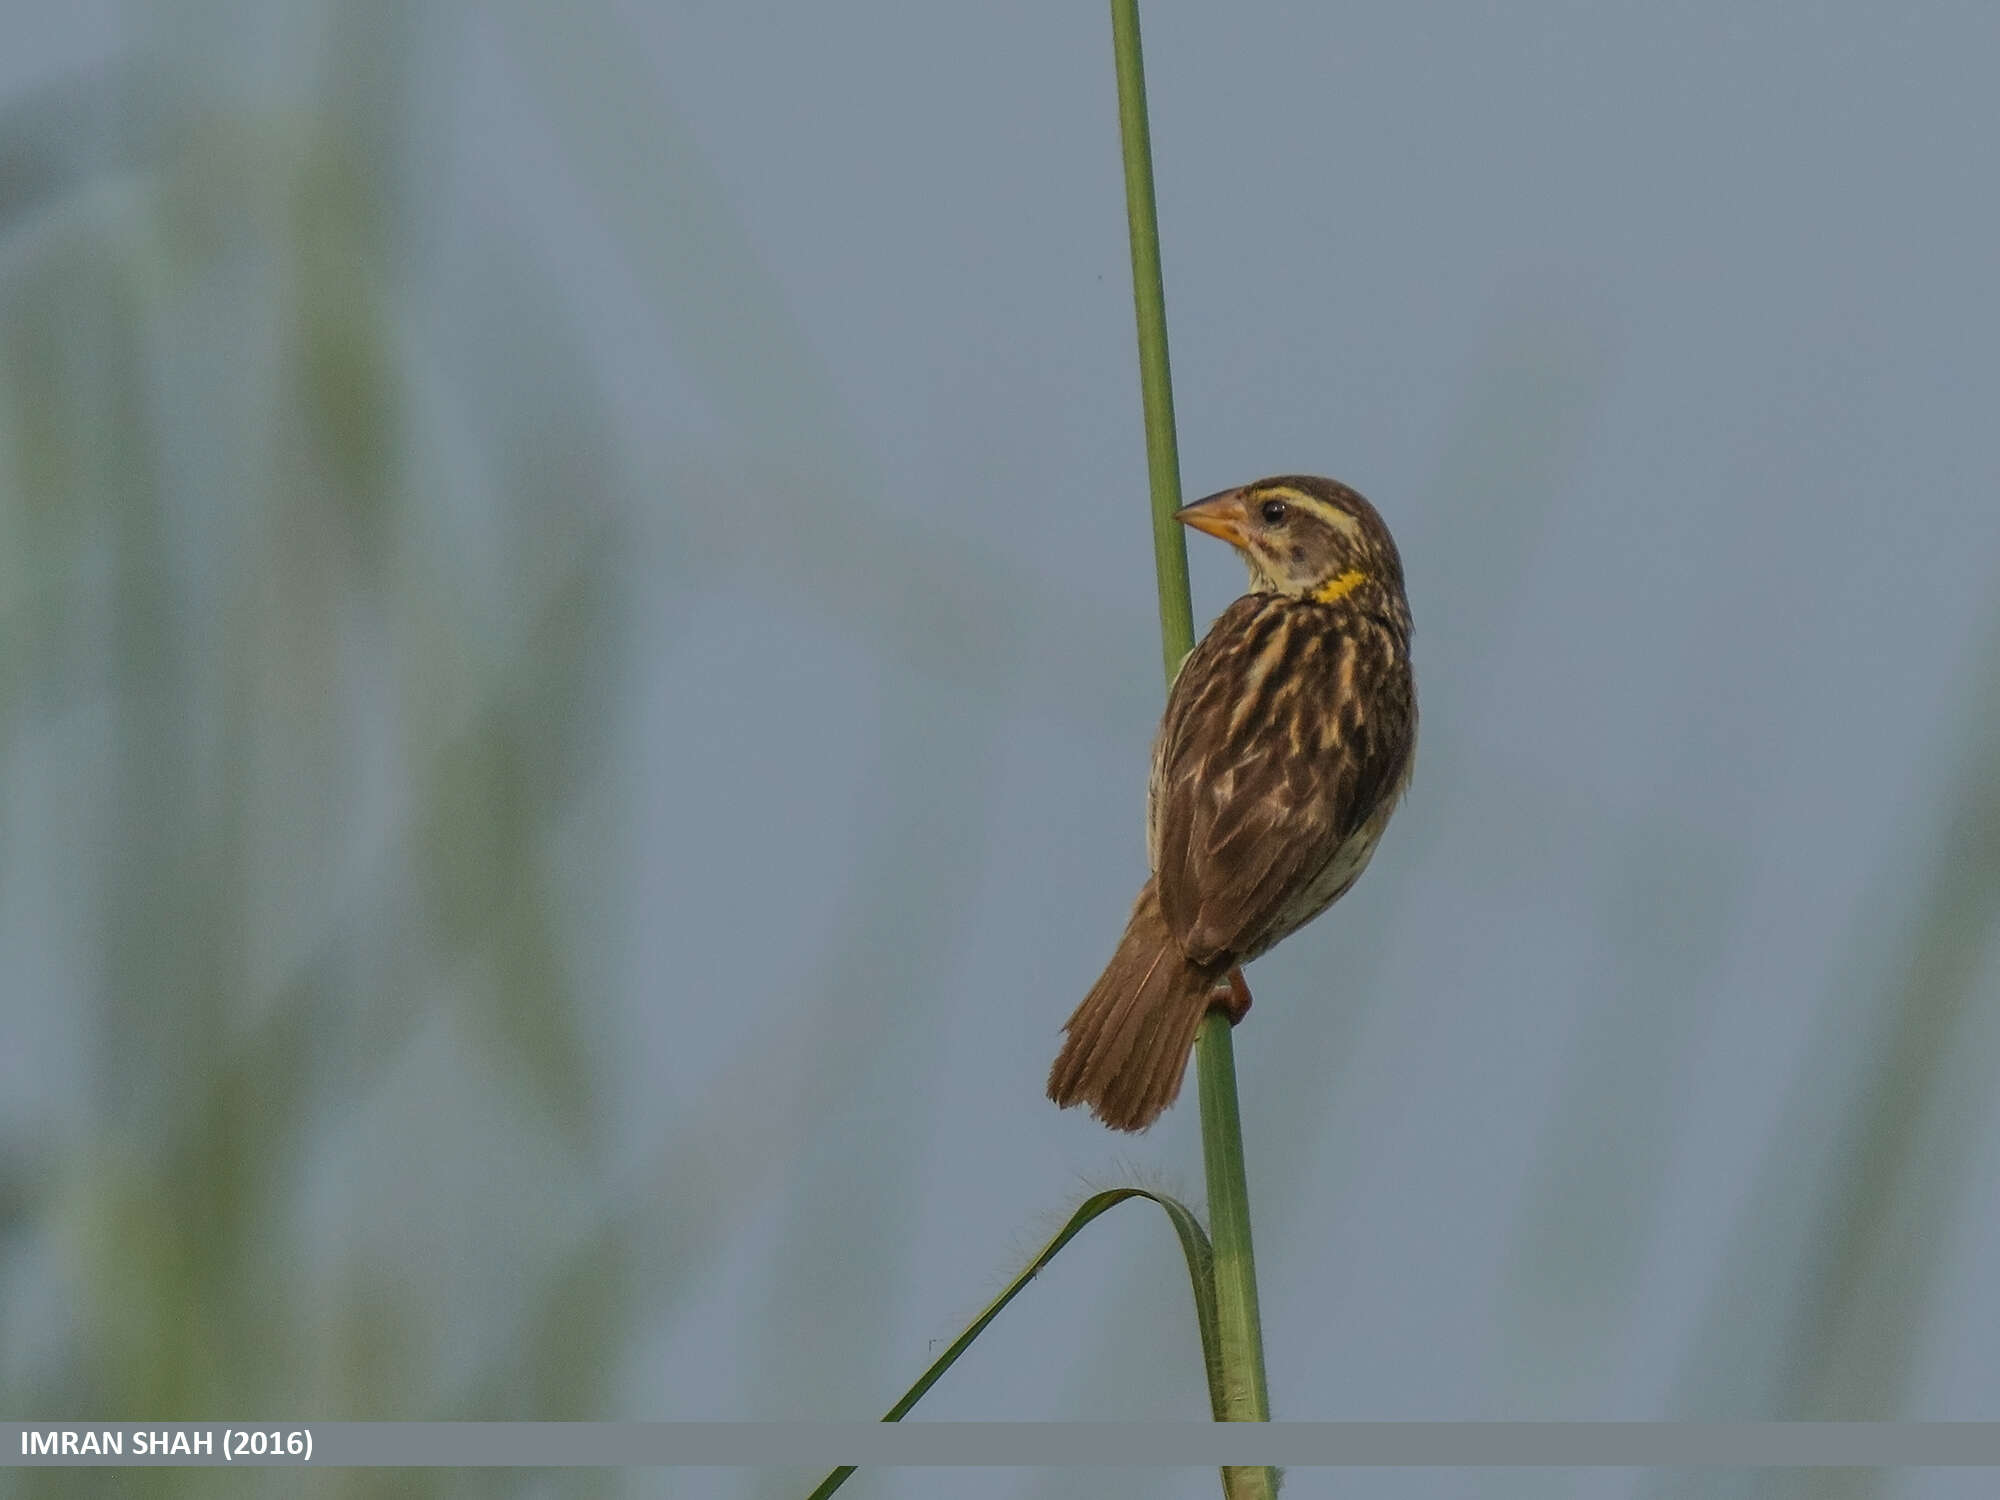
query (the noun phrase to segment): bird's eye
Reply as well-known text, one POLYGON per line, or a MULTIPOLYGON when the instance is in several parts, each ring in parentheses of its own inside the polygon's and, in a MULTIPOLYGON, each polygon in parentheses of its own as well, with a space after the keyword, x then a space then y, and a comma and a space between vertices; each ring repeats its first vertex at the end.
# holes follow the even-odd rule
POLYGON ((1288 508, 1284 501, 1274 499, 1265 501, 1260 508, 1262 519, 1266 524, 1274 526, 1283 524, 1288 514, 1288 508))

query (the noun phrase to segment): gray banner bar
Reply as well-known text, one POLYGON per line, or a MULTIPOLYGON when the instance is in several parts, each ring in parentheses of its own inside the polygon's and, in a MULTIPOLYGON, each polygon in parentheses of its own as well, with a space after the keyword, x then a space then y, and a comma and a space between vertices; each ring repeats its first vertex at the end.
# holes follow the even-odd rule
POLYGON ((0 1462, 9 1465, 301 1465, 315 1467, 837 1466, 1214 1467, 1223 1465, 1509 1467, 2000 1467, 2000 1423, 1597 1423, 1415 1422, 1223 1424, 1203 1423, 239 1423, 0 1423, 0 1462))

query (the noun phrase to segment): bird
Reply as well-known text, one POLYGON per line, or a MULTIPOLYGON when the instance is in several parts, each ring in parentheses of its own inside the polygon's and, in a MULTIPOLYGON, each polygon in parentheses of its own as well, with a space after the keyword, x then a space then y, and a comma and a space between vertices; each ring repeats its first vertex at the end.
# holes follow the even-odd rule
POLYGON ((1214 1006, 1238 1024, 1252 1003, 1240 969, 1345 895, 1362 873, 1410 781, 1418 730, 1410 650, 1411 622, 1400 552, 1372 503, 1342 482, 1285 474, 1214 494, 1176 511, 1179 522, 1231 544, 1248 564, 1249 590, 1224 610, 1175 675, 1152 751, 1146 832, 1150 869, 1113 958, 1064 1026, 1065 1040, 1048 1076, 1047 1094, 1060 1108, 1083 1104, 1107 1127, 1143 1131, 1176 1099, 1202 1018, 1214 1006))

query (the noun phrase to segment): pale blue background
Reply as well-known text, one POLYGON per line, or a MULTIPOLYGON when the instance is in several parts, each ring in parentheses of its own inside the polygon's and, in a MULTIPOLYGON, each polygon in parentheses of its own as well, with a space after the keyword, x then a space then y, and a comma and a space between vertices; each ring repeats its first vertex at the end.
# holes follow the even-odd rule
MULTIPOLYGON (((1107 955, 1142 872, 1144 758, 1161 693, 1107 16, 1094 6, 217 4, 9 8, 0 58, 5 719, 0 866, 0 1392, 20 1415, 873 1417, 1091 1188, 1131 1179, 1199 1198, 1194 1110, 1129 1141, 1042 1100, 1058 1026, 1107 955), (196 1217, 184 1177, 226 1159, 224 1209, 196 1217)), ((1366 879, 1337 910, 1254 968, 1257 1010, 1238 1036, 1275 1415, 1302 1419, 2000 1416, 2000 1018, 1990 940, 2000 883, 2000 513, 1995 493, 2000 12, 1988 6, 1148 5, 1144 12, 1184 474, 1190 494, 1300 468, 1355 483, 1395 527, 1410 576, 1424 731, 1414 788, 1366 879)), ((1158 1215, 1129 1205, 1088 1231, 923 1403, 926 1417, 1200 1419, 1207 1410, 1183 1273, 1158 1215)), ((1321 1473, 1294 1474, 1288 1495, 1984 1494, 1992 1476, 1321 1473)), ((413 1476, 420 1492, 802 1495, 811 1475, 413 1476)), ((1069 1496, 1077 1474, 863 1474, 855 1495, 1069 1496)), ((1241 587, 1235 560, 1195 538, 1196 615, 1205 622, 1241 587)), ((1092 1495, 1213 1495, 1212 1474, 1091 1479, 1092 1495)))

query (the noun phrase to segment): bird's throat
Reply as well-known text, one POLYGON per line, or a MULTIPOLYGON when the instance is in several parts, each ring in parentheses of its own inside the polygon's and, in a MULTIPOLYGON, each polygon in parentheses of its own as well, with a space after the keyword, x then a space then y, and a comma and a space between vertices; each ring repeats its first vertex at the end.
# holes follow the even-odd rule
POLYGON ((1351 569, 1340 574, 1313 591, 1311 596, 1315 601, 1325 604, 1335 603, 1347 597, 1367 581, 1367 574, 1362 571, 1351 569))

